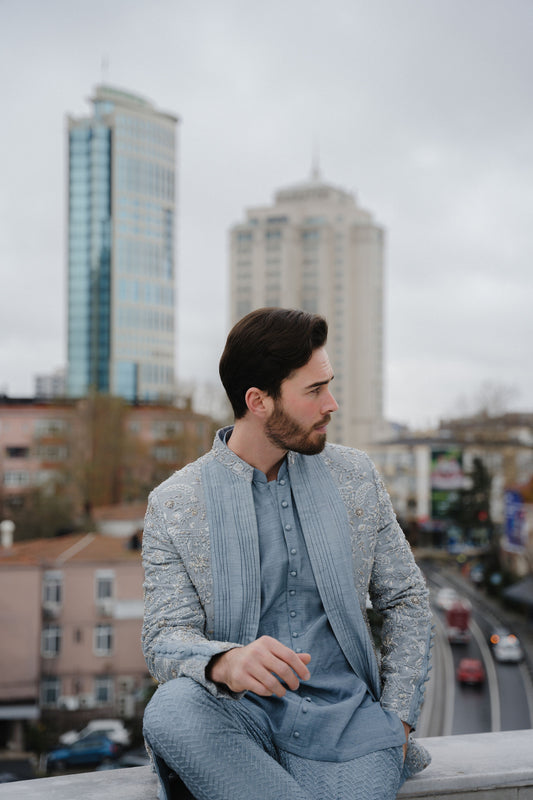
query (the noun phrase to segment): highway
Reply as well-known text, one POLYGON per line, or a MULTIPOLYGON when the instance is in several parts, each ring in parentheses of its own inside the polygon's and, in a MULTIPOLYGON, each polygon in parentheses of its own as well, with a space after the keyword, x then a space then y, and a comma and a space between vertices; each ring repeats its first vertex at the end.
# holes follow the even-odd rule
POLYGON ((533 727, 533 680, 525 662, 518 664, 504 664, 496 662, 488 645, 488 640, 491 630, 503 624, 483 602, 483 596, 458 580, 454 582, 432 565, 423 565, 431 596, 435 627, 435 643, 433 651, 433 668, 426 692, 426 697, 417 732, 420 737, 528 729, 533 727), (451 645, 447 640, 444 623, 444 613, 436 607, 435 600, 438 589, 451 585, 460 595, 467 596, 472 604, 472 613, 470 623, 471 638, 468 643, 451 645), (481 687, 460 685, 457 681, 455 675, 459 661, 463 656, 482 660, 486 675, 485 683, 481 687))

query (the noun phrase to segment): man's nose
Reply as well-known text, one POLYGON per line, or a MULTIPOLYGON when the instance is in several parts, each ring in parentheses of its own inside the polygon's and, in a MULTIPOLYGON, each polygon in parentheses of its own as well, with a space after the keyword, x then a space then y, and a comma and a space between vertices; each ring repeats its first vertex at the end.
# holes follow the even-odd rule
POLYGON ((332 393, 328 390, 322 410, 323 413, 332 413, 336 411, 339 407, 332 393))

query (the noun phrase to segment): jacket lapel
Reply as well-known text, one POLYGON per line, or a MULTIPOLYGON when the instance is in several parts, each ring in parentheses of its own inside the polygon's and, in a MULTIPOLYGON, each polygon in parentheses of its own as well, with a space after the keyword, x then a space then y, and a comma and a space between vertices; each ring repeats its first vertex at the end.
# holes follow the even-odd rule
POLYGON ((363 679, 376 699, 380 698, 380 683, 376 659, 367 626, 363 618, 355 587, 353 573, 353 557, 351 551, 351 532, 345 506, 329 472, 321 457, 290 454, 289 465, 291 486, 317 585, 323 605, 336 638, 348 661, 358 676, 363 679))
POLYGON ((214 459, 202 466, 202 484, 204 489, 211 544, 211 564, 213 576, 214 636, 217 640, 246 644, 256 637, 259 623, 261 591, 257 525, 250 481, 247 476, 236 473, 214 459))

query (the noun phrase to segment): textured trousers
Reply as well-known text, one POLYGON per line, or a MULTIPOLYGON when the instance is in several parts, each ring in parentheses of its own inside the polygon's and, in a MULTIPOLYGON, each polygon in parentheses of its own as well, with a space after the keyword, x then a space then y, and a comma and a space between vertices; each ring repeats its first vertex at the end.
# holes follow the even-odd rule
POLYGON ((394 800, 402 781, 403 750, 401 746, 382 750, 346 762, 329 762, 306 759, 276 748, 268 732, 247 716, 243 703, 234 700, 214 697, 196 682, 188 678, 178 678, 160 686, 146 708, 144 720, 145 738, 154 755, 162 786, 167 783, 162 772, 167 767, 176 772, 197 800, 394 800))

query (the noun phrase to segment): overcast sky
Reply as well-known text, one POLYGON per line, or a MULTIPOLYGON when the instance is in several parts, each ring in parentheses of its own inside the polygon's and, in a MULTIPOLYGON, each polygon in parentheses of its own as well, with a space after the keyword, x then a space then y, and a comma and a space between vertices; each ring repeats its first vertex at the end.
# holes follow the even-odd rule
POLYGON ((182 379, 217 380, 217 364, 228 327, 227 278, 227 231, 251 206, 271 203, 275 190, 309 177, 314 149, 318 148, 323 178, 352 193, 386 230, 386 414, 391 419, 420 426, 471 408, 485 383, 508 390, 510 408, 533 411, 533 88, 533 0, 282 0, 149 0, 0 0, 0 67, 2 78, 0 142, 0 388, 13 396, 32 395, 34 375, 65 364, 66 273, 65 114, 87 114, 87 99, 101 80, 138 93, 180 117, 178 243, 178 374, 182 379))

